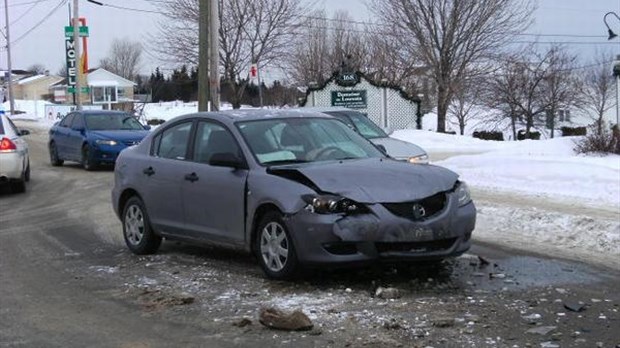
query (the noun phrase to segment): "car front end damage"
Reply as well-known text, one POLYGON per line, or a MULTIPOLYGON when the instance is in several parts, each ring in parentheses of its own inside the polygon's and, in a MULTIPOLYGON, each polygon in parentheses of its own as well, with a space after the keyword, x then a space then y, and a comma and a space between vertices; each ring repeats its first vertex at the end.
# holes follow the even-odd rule
POLYGON ((471 234, 475 226, 476 210, 464 183, 457 182, 451 190, 439 192, 423 199, 405 202, 360 203, 335 195, 318 195, 314 197, 304 196, 306 206, 296 213, 287 215, 288 225, 291 230, 295 245, 302 246, 297 249, 299 260, 306 264, 354 264, 375 262, 438 260, 459 255, 469 250, 471 234))

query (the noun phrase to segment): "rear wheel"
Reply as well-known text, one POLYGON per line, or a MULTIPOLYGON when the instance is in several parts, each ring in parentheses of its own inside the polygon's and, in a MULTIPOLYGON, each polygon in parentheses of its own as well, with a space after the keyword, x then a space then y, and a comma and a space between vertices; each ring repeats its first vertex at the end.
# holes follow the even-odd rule
POLYGON ((297 258, 296 251, 289 233, 280 213, 273 211, 263 215, 258 226, 255 249, 261 266, 268 277, 275 279, 292 279, 297 275, 300 268, 297 258))
POLYGON ((52 142, 49 147, 50 159, 51 165, 54 166, 59 166, 63 165, 64 161, 59 158, 57 148, 54 142, 52 142))
POLYGON ((96 165, 93 159, 93 158, 92 154, 88 145, 84 145, 82 149, 82 160, 81 162, 84 169, 88 171, 92 171, 96 169, 96 165))
POLYGON ((27 182, 31 181, 30 180, 30 167, 29 162, 24 175, 24 180, 27 182))
POLYGON ((161 236, 155 234, 152 228, 144 205, 141 199, 136 196, 132 196, 126 203, 123 212, 122 218, 124 239, 129 249, 135 254, 142 255, 155 253, 161 245, 162 240, 161 236))
POLYGON ((25 180, 20 180, 11 183, 11 190, 15 193, 22 193, 26 191, 26 184, 25 180))

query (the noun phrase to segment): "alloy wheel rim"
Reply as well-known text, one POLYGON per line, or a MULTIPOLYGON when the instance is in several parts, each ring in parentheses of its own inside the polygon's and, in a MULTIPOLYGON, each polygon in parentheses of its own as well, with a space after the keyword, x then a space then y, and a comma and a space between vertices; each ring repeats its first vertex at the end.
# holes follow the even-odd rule
POLYGON ((289 254, 289 243, 283 227, 278 222, 271 222, 263 228, 261 233, 260 246, 261 256, 266 266, 270 271, 277 272, 281 271, 286 265, 289 254))
POLYGON ((142 212, 140 208, 135 205, 131 205, 127 210, 125 218, 125 233, 128 241, 133 245, 137 245, 141 242, 144 235, 144 217, 142 212))

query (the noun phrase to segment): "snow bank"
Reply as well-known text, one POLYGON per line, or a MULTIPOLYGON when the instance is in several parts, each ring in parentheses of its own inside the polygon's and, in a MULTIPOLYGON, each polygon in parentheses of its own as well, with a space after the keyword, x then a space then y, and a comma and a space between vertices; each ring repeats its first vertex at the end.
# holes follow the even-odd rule
POLYGON ((515 248, 528 250, 552 256, 558 256, 587 261, 591 261, 616 268, 620 267, 620 222, 603 218, 557 212, 528 207, 517 207, 499 204, 495 202, 477 201, 478 210, 476 230, 473 235, 475 239, 515 248))

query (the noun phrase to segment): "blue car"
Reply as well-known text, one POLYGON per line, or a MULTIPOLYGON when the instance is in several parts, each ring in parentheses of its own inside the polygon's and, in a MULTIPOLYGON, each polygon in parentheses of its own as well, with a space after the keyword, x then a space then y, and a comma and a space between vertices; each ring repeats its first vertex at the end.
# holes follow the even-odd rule
POLYGON ((49 130, 49 144, 50 161, 53 166, 61 166, 65 160, 79 162, 87 170, 92 170, 101 164, 114 164, 120 152, 127 147, 138 144, 149 132, 150 127, 142 125, 135 117, 128 113, 116 111, 104 111, 84 110, 70 113, 49 130))

